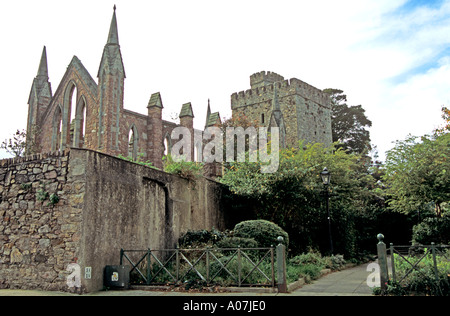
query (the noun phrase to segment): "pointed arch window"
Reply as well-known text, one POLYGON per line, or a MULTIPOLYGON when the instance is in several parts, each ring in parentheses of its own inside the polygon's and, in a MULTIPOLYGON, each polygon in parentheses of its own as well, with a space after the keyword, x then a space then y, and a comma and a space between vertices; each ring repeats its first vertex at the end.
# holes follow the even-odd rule
POLYGON ((75 115, 72 121, 73 129, 73 146, 79 148, 85 147, 85 137, 87 109, 85 97, 81 96, 77 104, 76 108, 75 115))
POLYGON ((58 151, 61 149, 62 137, 61 138, 62 130, 62 112, 61 107, 59 104, 54 112, 52 128, 53 129, 52 134, 52 151, 58 151))
POLYGON ((70 137, 68 142, 71 146, 78 147, 78 146, 74 144, 79 143, 77 142, 77 138, 75 134, 76 130, 76 120, 77 98, 77 90, 76 85, 73 85, 71 89, 70 96, 69 110, 70 116, 68 121, 69 125, 69 133, 70 137))
POLYGON ((138 156, 138 132, 136 126, 133 124, 129 131, 128 136, 128 157, 130 157, 134 160, 136 160, 138 156))
POLYGON ((194 161, 197 162, 202 162, 202 144, 201 142, 197 142, 194 147, 194 161))
POLYGON ((170 154, 171 148, 171 140, 169 134, 166 134, 163 141, 164 149, 164 156, 168 156, 170 154))
POLYGON ((61 150, 63 150, 68 146, 73 146, 74 142, 75 122, 74 118, 75 118, 77 99, 78 94, 75 82, 71 80, 67 85, 64 94, 64 101, 62 109, 62 118, 61 141, 61 150))

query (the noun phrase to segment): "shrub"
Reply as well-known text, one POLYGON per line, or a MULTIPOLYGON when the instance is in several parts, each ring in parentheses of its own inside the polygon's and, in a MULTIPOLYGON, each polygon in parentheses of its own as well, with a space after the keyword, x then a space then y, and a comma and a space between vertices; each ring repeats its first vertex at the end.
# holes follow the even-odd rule
POLYGON ((172 158, 171 155, 169 155, 163 158, 164 162, 164 171, 169 173, 176 174, 187 179, 195 180, 203 175, 203 163, 194 162, 186 161, 182 159, 177 161, 172 158))
POLYGON ((284 239, 284 242, 287 248, 289 244, 289 237, 287 233, 280 227, 274 223, 270 222, 266 220, 251 220, 238 223, 234 228, 234 237, 253 238, 257 242, 259 247, 269 247, 274 246, 278 244, 277 238, 281 235, 284 239))
POLYGON ((200 248, 214 245, 222 239, 226 234, 218 231, 213 228, 211 231, 205 230, 198 230, 192 231, 190 230, 181 236, 178 241, 180 248, 191 248, 196 247, 200 248))
POLYGON ((320 253, 311 249, 308 253, 301 254, 289 259, 289 263, 295 265, 301 265, 310 264, 319 265, 323 265, 323 259, 320 253))
POLYGON ((413 243, 430 244, 431 242, 447 244, 450 243, 450 216, 445 216, 441 218, 432 217, 434 218, 427 218, 418 224, 413 227, 413 243))
POLYGON ((235 248, 239 247, 244 248, 254 248, 258 247, 258 243, 252 238, 232 237, 226 237, 215 244, 220 248, 235 248))
POLYGON ((145 161, 142 159, 144 159, 144 155, 143 153, 139 153, 135 160, 133 157, 129 156, 126 157, 121 154, 118 155, 117 158, 131 162, 141 165, 149 167, 155 169, 159 169, 155 167, 154 167, 150 161, 149 160, 145 161))
POLYGON ((346 263, 346 262, 344 259, 343 255, 333 255, 330 257, 325 257, 325 267, 334 270, 338 270, 342 268, 346 263))
POLYGON ((447 258, 450 252, 448 251, 436 256, 436 260, 438 272, 437 281, 434 269, 434 261, 433 257, 429 252, 425 257, 419 256, 407 256, 408 262, 396 254, 394 254, 395 262, 395 268, 397 279, 401 280, 401 283, 390 280, 388 282, 386 291, 381 293, 380 289, 375 289, 374 294, 378 295, 382 294, 386 295, 421 295, 446 296, 450 296, 450 263, 447 258), (414 270, 411 266, 414 265, 414 270))

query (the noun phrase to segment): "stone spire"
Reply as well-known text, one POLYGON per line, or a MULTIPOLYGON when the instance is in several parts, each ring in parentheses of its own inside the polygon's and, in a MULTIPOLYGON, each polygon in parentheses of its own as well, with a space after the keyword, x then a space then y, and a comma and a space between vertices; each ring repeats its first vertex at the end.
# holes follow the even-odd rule
POLYGON ((113 16, 112 18, 109 33, 108 35, 107 44, 119 44, 118 33, 117 23, 116 14, 116 7, 115 4, 113 8, 114 10, 113 16))
POLYGON ((127 155, 128 148, 120 148, 120 129, 121 111, 123 110, 124 94, 124 85, 125 73, 118 37, 118 33, 116 13, 116 8, 114 5, 114 10, 106 43, 103 52, 97 76, 98 78, 99 121, 98 128, 98 150, 114 155, 121 154, 127 155))
POLYGON ((28 154, 32 152, 31 144, 35 144, 35 146, 39 146, 39 140, 37 132, 36 132, 41 121, 43 115, 47 109, 52 99, 52 90, 48 75, 47 58, 46 47, 44 46, 41 57, 37 74, 33 81, 28 100, 29 109, 28 109, 27 132, 27 146, 26 150, 28 154))
POLYGON ((37 75, 38 78, 41 78, 45 80, 46 81, 49 79, 48 74, 48 68, 47 59, 46 46, 43 47, 43 51, 41 57, 41 58, 37 75))
POLYGON ((210 103, 210 99, 208 99, 207 113, 206 115, 205 128, 208 127, 208 122, 211 114, 210 103))
POLYGON ((110 73, 115 73, 118 71, 122 73, 125 79, 125 73, 119 42, 117 22, 116 13, 116 6, 114 6, 114 10, 111 22, 106 45, 105 45, 99 69, 98 76, 99 77, 101 76, 103 71, 110 73))
POLYGON ((205 130, 207 127, 216 126, 217 126, 221 124, 220 115, 220 113, 218 112, 211 113, 210 105, 210 101, 208 98, 207 118, 206 116, 205 130))
POLYGON ((29 99, 29 105, 33 97, 37 98, 41 96, 44 96, 51 99, 52 95, 51 86, 49 81, 48 70, 47 59, 46 46, 44 46, 41 57, 38 70, 37 75, 34 80, 33 83, 29 99))
POLYGON ((269 127, 279 127, 280 129, 280 144, 282 148, 286 148, 286 129, 283 115, 280 108, 279 97, 278 99, 277 83, 273 84, 274 89, 274 93, 272 101, 272 112, 271 117, 269 123, 269 127))

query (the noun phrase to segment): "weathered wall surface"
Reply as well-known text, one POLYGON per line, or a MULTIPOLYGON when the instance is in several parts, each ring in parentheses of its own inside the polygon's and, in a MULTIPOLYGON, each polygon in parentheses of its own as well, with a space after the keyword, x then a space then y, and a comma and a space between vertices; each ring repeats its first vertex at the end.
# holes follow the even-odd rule
POLYGON ((71 149, 70 153, 49 155, 36 155, 31 158, 0 161, 0 287, 21 288, 37 288, 55 290, 68 290, 66 279, 70 272, 66 270, 70 263, 79 263, 81 270, 81 283, 85 291, 101 290, 103 283, 103 269, 105 265, 115 265, 119 263, 120 249, 142 249, 173 248, 180 234, 190 229, 225 229, 224 211, 221 200, 221 185, 206 179, 191 181, 153 169, 89 150, 71 149), (56 203, 51 203, 49 199, 53 193, 60 198, 56 203), (91 278, 85 278, 85 267, 91 267, 91 278), (49 192, 46 201, 40 200, 43 192, 49 192))
POLYGON ((69 263, 74 261, 78 253, 81 234, 81 228, 82 210, 77 195, 84 190, 83 183, 75 184, 68 178, 68 152, 62 153, 33 155, 28 157, 0 161, 0 288, 17 288, 58 290, 65 281, 68 274, 65 270, 69 263), (59 198, 58 203, 52 203, 49 197, 55 193, 59 198))

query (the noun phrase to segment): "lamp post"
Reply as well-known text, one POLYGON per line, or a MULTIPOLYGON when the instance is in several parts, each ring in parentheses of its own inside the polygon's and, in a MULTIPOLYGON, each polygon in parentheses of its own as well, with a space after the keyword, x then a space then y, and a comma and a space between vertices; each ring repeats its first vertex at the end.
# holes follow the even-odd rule
POLYGON ((329 192, 328 187, 330 183, 331 175, 326 166, 320 174, 324 187, 325 191, 327 215, 328 222, 329 238, 331 255, 334 252, 333 247, 332 237, 331 230, 331 221, 329 209, 329 192))

